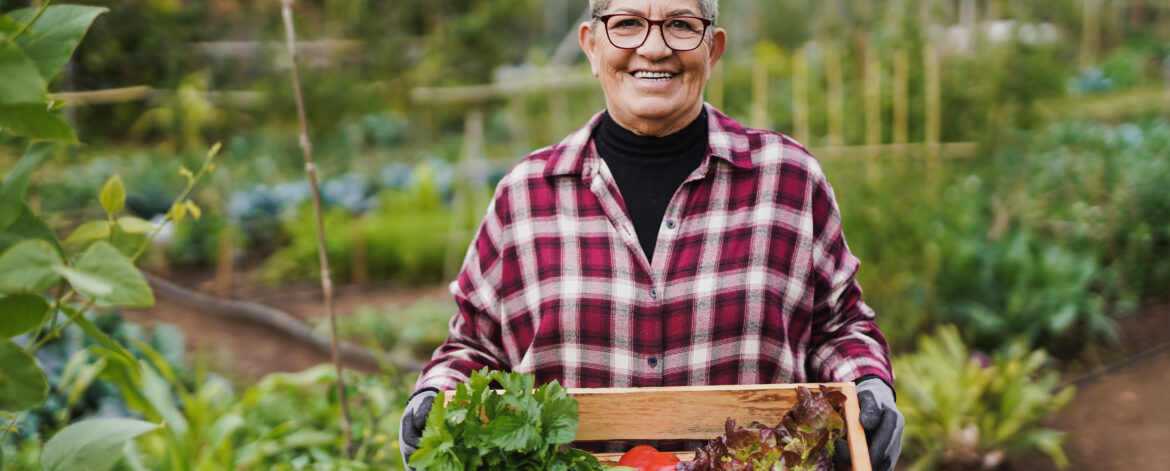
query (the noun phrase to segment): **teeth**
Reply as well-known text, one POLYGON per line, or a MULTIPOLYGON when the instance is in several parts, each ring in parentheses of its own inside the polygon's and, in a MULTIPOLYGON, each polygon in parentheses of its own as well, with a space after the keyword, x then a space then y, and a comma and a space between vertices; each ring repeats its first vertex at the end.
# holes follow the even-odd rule
POLYGON ((673 78, 674 74, 666 72, 656 72, 642 71, 638 71, 633 74, 636 78, 642 79, 663 80, 673 78))

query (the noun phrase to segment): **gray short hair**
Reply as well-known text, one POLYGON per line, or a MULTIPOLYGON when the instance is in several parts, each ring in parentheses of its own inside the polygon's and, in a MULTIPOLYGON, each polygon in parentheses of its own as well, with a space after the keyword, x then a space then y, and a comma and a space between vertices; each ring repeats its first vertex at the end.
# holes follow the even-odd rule
MULTIPOLYGON (((701 16, 711 19, 713 22, 717 19, 719 0, 699 0, 700 12, 701 16)), ((591 15, 600 15, 610 6, 610 0, 589 0, 591 15)))

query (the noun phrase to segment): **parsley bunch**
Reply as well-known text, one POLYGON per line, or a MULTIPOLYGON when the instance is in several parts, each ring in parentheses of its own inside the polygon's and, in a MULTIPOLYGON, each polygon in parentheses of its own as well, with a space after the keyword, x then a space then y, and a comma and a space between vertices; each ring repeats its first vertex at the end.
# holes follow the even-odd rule
POLYGON ((443 394, 438 395, 428 417, 419 448, 411 457, 409 464, 416 469, 455 471, 484 469, 499 470, 526 470, 591 471, 604 469, 591 453, 563 446, 575 440, 578 423, 577 402, 555 381, 534 389, 535 376, 489 370, 472 372, 469 382, 458 385, 454 396, 448 404, 443 394), (503 389, 502 393, 491 389, 493 380, 503 389))

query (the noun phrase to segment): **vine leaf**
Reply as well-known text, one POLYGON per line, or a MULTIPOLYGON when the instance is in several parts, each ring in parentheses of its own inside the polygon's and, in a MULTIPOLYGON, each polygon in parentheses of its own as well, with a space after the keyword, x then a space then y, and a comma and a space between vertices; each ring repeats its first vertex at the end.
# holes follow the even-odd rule
POLYGON ((0 256, 0 289, 9 292, 38 292, 46 290, 60 279, 59 269, 63 266, 60 256, 53 246, 42 240, 25 240, 11 247, 0 256))
MULTIPOLYGON (((26 34, 17 38, 16 42, 36 64, 41 75, 47 81, 56 76, 68 60, 97 16, 108 11, 108 8, 76 5, 54 5, 48 7, 29 28, 36 34, 26 34)), ((11 19, 22 24, 32 19, 38 9, 34 7, 17 10, 7 13, 11 19)))
POLYGON ((4 230, 0 232, 0 254, 19 242, 29 239, 35 239, 42 240, 52 245, 63 260, 66 256, 65 251, 55 233, 47 226, 45 222, 35 215, 26 203, 21 205, 18 217, 4 230))
POLYGON ((47 97, 45 92, 47 84, 38 71, 36 64, 16 45, 8 42, 0 42, 0 76, 5 77, 5 86, 0 88, 0 104, 33 103, 43 103, 47 97))
MULTIPOLYGON (((47 144, 39 144, 29 148, 16 165, 5 176, 0 185, 0 230, 6 229, 10 225, 20 216, 21 207, 31 173, 44 160, 53 145, 47 144)), ((0 126, 4 126, 3 122, 5 113, 0 110, 0 126)))
POLYGON ((0 340, 0 364, 4 365, 0 372, 0 410, 18 411, 30 409, 38 406, 43 403, 48 394, 49 386, 45 375, 32 356, 11 340, 0 340))
POLYGON ((105 241, 99 241, 90 246, 80 257, 73 269, 107 284, 113 289, 108 293, 86 289, 81 286, 74 286, 77 291, 90 298, 109 305, 133 307, 149 307, 154 305, 154 297, 145 279, 135 266, 131 260, 105 241))
POLYGON ((46 104, 24 104, 0 105, 0 128, 13 134, 33 139, 56 140, 70 142, 77 142, 76 134, 72 128, 65 120, 51 112, 46 104))
POLYGON ((110 225, 108 221, 91 221, 81 225, 76 229, 65 239, 65 243, 70 244, 79 244, 91 241, 104 239, 109 237, 111 229, 110 225))
POLYGON ((136 217, 128 216, 117 218, 117 225, 125 234, 144 234, 149 233, 155 230, 156 226, 148 221, 136 217))
POLYGON ((9 338, 25 333, 37 327, 44 320, 49 309, 48 303, 40 295, 24 294, 18 294, 0 298, 0 338, 9 338))
POLYGON ((124 207, 126 198, 126 191, 123 183, 120 177, 115 174, 108 179, 101 190, 99 196, 99 200, 102 206, 111 217, 118 212, 124 207))
POLYGON ((139 420, 119 418, 107 418, 82 421, 64 428, 45 444, 41 462, 46 471, 86 470, 91 471, 106 471, 113 467, 122 455, 124 448, 128 442, 138 436, 159 428, 161 425, 139 420))

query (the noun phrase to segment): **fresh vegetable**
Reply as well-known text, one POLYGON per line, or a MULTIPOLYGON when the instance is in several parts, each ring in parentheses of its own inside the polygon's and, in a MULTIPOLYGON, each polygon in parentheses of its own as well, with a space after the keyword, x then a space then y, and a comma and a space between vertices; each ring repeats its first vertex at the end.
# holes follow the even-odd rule
POLYGON ((726 434, 709 441, 707 445, 696 450, 696 460, 678 465, 679 471, 802 470, 832 470, 833 441, 844 436, 843 406, 845 401, 845 395, 837 391, 830 391, 822 385, 816 393, 802 386, 797 389, 798 400, 776 427, 770 428, 754 422, 747 428, 738 426, 733 418, 726 419, 726 434))
POLYGON ((411 457, 410 465, 417 469, 448 471, 478 470, 528 470, 591 471, 604 469, 595 457, 586 451, 562 446, 575 440, 578 423, 577 403, 555 380, 534 390, 535 376, 484 370, 473 372, 468 382, 458 385, 454 396, 448 405, 442 393, 437 397, 428 417, 419 448, 411 457), (502 387, 503 392, 491 390, 493 380, 502 387))
POLYGON ((646 445, 639 445, 626 452, 619 460, 619 466, 627 466, 633 468, 637 471, 675 471, 676 467, 680 461, 678 457, 671 453, 661 452, 653 447, 646 445))

